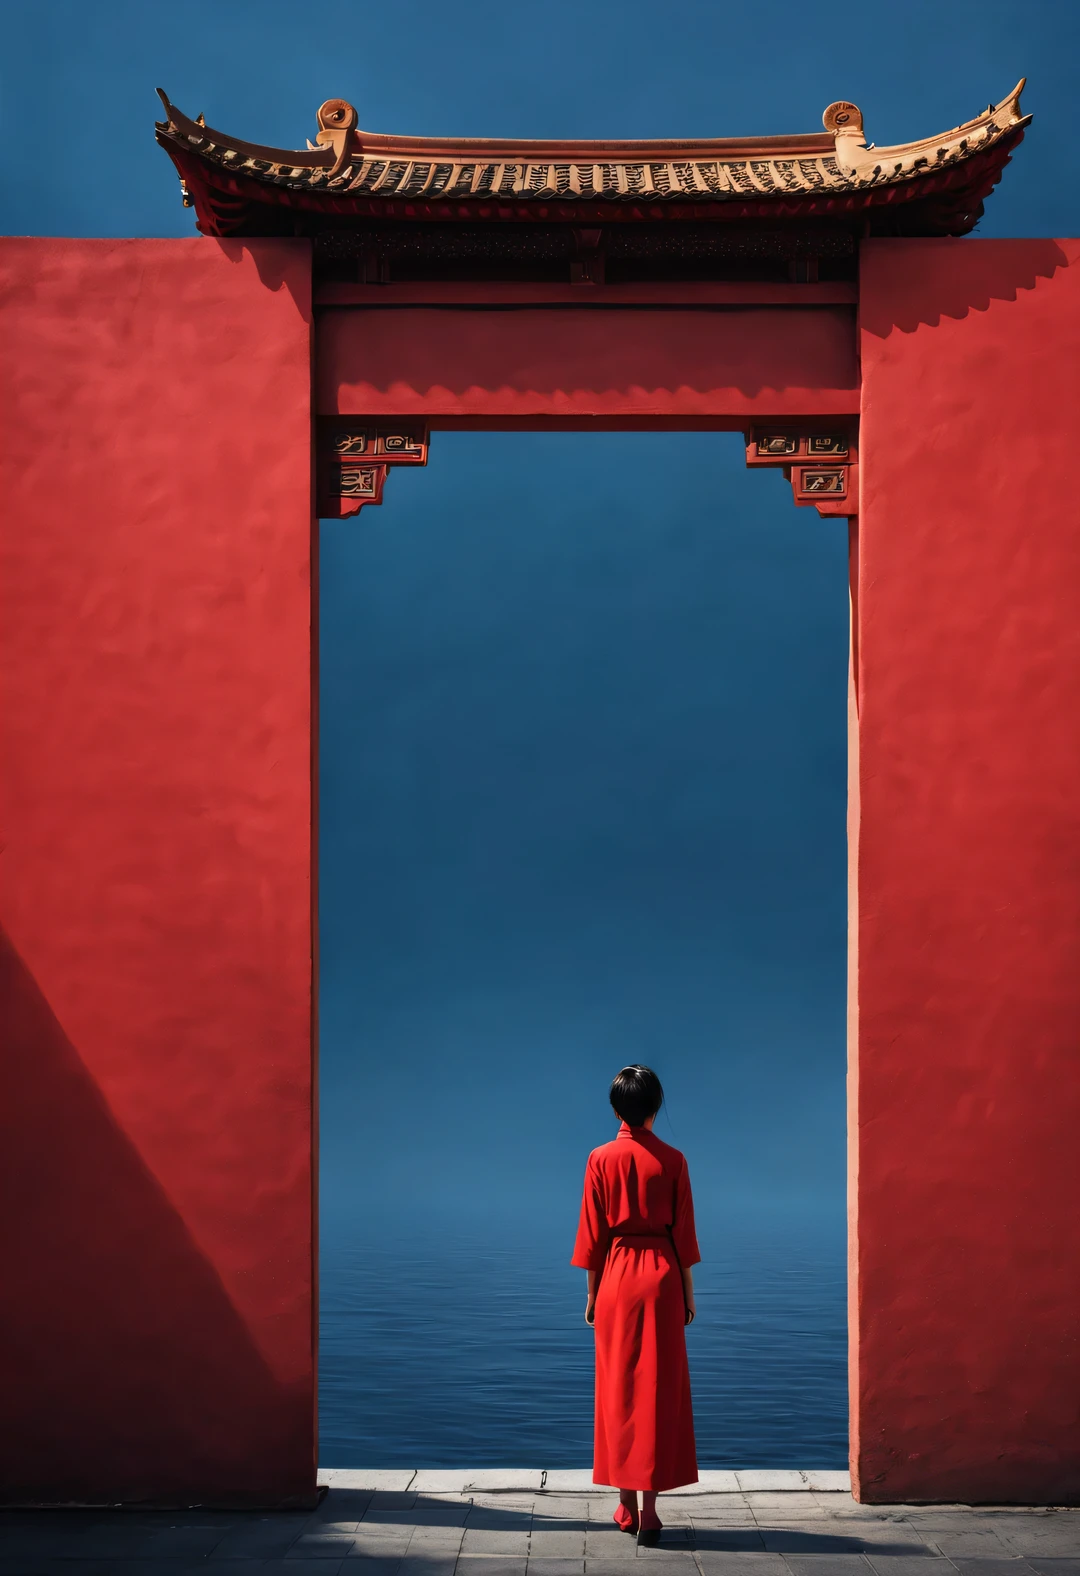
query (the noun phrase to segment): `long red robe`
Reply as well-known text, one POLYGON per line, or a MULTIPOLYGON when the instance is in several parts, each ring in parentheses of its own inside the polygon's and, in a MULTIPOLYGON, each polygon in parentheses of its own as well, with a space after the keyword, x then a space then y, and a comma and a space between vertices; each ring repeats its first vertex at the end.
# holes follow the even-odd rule
POLYGON ((682 1154, 643 1128, 622 1124, 616 1139, 594 1150, 588 1158, 578 1232, 571 1263, 602 1272, 595 1305, 596 1389, 593 1481, 626 1489, 665 1491, 698 1480, 685 1331, 685 1307, 681 1270, 700 1262, 687 1164, 682 1154))

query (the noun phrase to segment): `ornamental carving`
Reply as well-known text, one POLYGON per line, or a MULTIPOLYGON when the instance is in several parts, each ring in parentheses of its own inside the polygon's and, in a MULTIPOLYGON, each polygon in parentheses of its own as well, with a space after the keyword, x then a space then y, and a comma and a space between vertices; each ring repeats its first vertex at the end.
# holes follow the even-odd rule
POLYGON ((823 426, 811 432, 801 425, 782 428, 778 426, 752 428, 747 437, 746 461, 749 467, 780 468, 791 483, 796 505, 815 507, 823 517, 835 516, 850 517, 858 513, 857 439, 854 431, 840 425, 823 426))
POLYGON ((320 420, 317 443, 317 511, 320 518, 344 518, 357 514, 365 504, 380 504, 388 470, 395 466, 427 465, 429 436, 427 428, 410 424, 374 424, 335 418, 320 420))

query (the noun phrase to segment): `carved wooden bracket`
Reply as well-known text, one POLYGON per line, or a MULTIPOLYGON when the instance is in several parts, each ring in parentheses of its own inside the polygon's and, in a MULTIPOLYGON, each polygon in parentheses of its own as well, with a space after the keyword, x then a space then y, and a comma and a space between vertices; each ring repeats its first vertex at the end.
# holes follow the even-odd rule
POLYGON ((854 427, 843 422, 810 429, 802 425, 774 425, 751 428, 747 436, 746 460, 747 466, 781 468, 791 484, 796 505, 815 507, 823 517, 850 517, 858 514, 858 460, 857 437, 854 427))
POLYGON ((346 418, 324 418, 319 420, 317 435, 317 509, 320 518, 344 518, 357 514, 365 504, 380 504, 387 471, 393 466, 426 465, 428 456, 429 435, 427 427, 410 424, 372 424, 346 418))

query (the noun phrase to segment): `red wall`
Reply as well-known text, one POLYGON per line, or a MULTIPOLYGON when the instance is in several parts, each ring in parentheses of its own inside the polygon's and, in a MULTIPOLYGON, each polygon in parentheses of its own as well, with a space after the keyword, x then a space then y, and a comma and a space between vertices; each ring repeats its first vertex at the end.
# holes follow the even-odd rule
MULTIPOLYGON (((309 259, 304 242, 4 241, 6 387, 0 787, 5 837, 0 1185, 9 1204, 5 1246, 1 1471, 8 1499, 290 1500, 313 1492, 310 338, 309 259)), ((881 241, 864 247, 862 513, 857 577, 859 742, 855 916, 857 1049, 852 1078, 854 1467, 864 1500, 1064 1500, 1079 1498, 1076 1206, 1080 1191, 1080 798, 1080 545, 1072 467, 1080 421, 1080 243, 881 241)), ((470 419, 715 419, 852 410, 856 371, 843 312, 675 313, 344 311, 323 317, 320 409, 470 419)))
POLYGON ((861 286, 863 394, 859 598, 860 824, 857 860, 858 1058, 851 1135, 855 1210, 853 1458, 860 1495, 870 1501, 1076 1501, 1080 1496, 1080 1281, 1076 1226, 1080 1187, 1080 548, 1076 471, 1080 417, 1080 242, 896 240, 865 245, 861 286))
POLYGON ((317 333, 317 401, 321 413, 463 418, 571 419, 718 418, 736 426, 748 419, 780 415, 856 413, 858 409, 858 371, 852 310, 839 306, 678 311, 611 308, 480 310, 332 308, 319 311, 317 333))
POLYGON ((0 245, 7 398, 3 511, 2 724, 4 1088, 0 1097, 0 1165, 5 1203, 2 1479, 7 1500, 309 1498, 314 1484, 312 1146, 310 261, 306 242, 218 243, 201 240, 7 240, 0 245))

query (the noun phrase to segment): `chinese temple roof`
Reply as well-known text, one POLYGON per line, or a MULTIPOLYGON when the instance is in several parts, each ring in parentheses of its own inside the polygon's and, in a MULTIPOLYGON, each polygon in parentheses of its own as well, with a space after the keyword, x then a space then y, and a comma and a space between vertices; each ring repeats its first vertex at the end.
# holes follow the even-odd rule
POLYGON ((161 93, 167 118, 157 124, 157 139, 174 162, 201 232, 214 236, 339 234, 378 224, 536 222, 551 226, 658 221, 774 227, 810 222, 821 228, 865 234, 959 235, 971 230, 1030 118, 1019 109, 1023 80, 1012 93, 971 120, 937 136, 879 149, 864 139, 862 114, 852 103, 834 103, 824 112, 822 134, 697 141, 506 141, 482 139, 419 139, 360 131, 356 110, 343 100, 328 100, 317 112, 317 139, 302 150, 283 150, 242 141, 185 116, 161 93))

